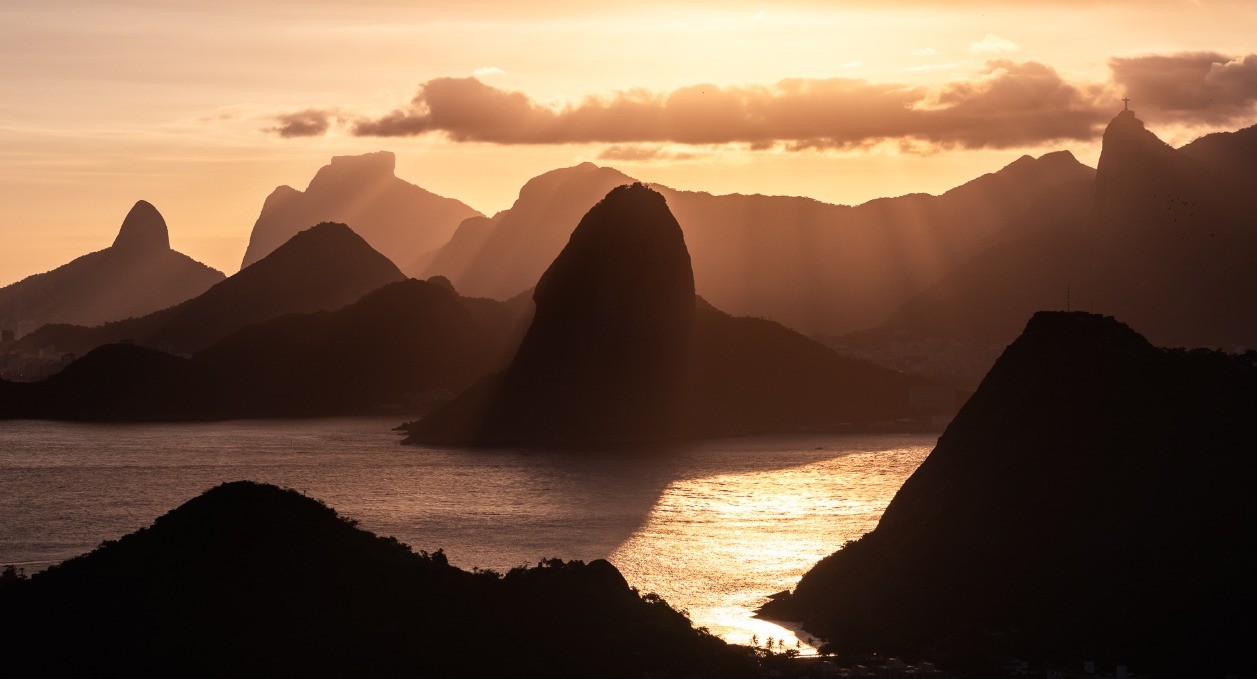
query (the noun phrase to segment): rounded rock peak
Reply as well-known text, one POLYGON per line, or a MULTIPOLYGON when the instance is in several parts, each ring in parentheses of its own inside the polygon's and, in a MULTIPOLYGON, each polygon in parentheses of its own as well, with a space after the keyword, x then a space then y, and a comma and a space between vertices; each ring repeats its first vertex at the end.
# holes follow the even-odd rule
POLYGON ((139 251, 158 251, 170 249, 168 227, 159 211, 149 202, 142 200, 136 202, 127 215, 112 246, 116 250, 139 251))

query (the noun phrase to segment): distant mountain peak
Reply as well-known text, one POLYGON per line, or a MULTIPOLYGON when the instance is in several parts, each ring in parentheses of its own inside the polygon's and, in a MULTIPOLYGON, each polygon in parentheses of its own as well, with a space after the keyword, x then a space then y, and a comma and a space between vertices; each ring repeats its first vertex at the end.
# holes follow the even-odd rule
MULTIPOLYGON (((1143 121, 1137 118, 1134 111, 1126 110, 1117 114, 1110 122, 1106 128, 1103 138, 1104 150, 1109 152, 1111 144, 1116 146, 1113 150, 1119 150, 1117 145, 1134 144, 1143 144, 1166 149, 1171 148, 1153 133, 1148 130, 1143 121)), ((1100 162, 1103 163, 1103 154, 1100 162)))
POLYGON ((458 200, 440 196, 396 176, 396 156, 388 150, 357 155, 336 156, 315 172, 304 192, 286 185, 277 187, 265 200, 254 226, 242 263, 242 268, 262 259, 308 225, 325 221, 348 223, 375 249, 396 262, 411 262, 446 243, 463 220, 481 214, 458 200))
POLYGON ((378 151, 356 155, 333 156, 329 165, 333 169, 344 169, 371 170, 393 174, 395 170, 396 162, 395 154, 390 151, 378 151))
POLYGON ((1149 130, 1133 111, 1121 111, 1109 124, 1104 132, 1102 150, 1097 167, 1094 202, 1087 222, 1092 225, 1160 225, 1174 224, 1176 219, 1182 224, 1198 221, 1192 205, 1204 189, 1204 179, 1186 156, 1179 153, 1149 130))
POLYGON ((163 251, 171 249, 167 225, 159 211, 149 202, 141 200, 136 202, 127 215, 112 246, 116 250, 139 251, 163 251))
POLYGON ((1090 168, 1079 162, 1073 154, 1067 150, 1045 153, 1037 158, 1030 155, 1023 155, 994 173, 995 175, 1012 179, 1018 181, 1033 181, 1036 177, 1061 175, 1061 179, 1080 177, 1090 172, 1090 168))
POLYGON ((1072 152, 1068 150, 1061 150, 1044 154, 1038 159, 1041 161, 1047 161, 1057 163, 1067 163, 1074 164, 1079 162, 1072 152))
POLYGON ((379 151, 358 155, 333 156, 330 163, 320 168, 308 186, 307 191, 319 191, 321 184, 335 185, 347 182, 371 182, 391 179, 395 177, 396 161, 395 153, 388 151, 379 151))
POLYGON ((276 250, 298 250, 304 248, 326 248, 353 247, 357 249, 371 249, 369 244, 349 226, 344 223, 325 221, 298 232, 287 243, 276 250))

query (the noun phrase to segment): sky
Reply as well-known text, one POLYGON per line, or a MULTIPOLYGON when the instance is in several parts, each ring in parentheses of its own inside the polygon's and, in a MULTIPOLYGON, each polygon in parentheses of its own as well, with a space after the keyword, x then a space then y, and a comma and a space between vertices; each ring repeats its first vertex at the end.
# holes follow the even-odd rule
POLYGON ((1257 3, 1226 0, 1026 0, 1021 2, 894 0, 751 2, 663 2, 347 0, 0 0, 0 285, 9 283, 109 245, 129 207, 138 199, 150 200, 167 218, 173 247, 229 274, 237 270, 263 199, 281 183, 300 188, 333 156, 389 149, 397 154, 397 176, 490 214, 508 207, 527 178, 587 160, 678 189, 796 195, 847 204, 913 192, 939 193, 1026 155, 1068 149, 1089 165, 1099 158, 1099 136, 1125 96, 1150 129, 1177 146, 1209 131, 1238 129, 1257 122, 1257 3))

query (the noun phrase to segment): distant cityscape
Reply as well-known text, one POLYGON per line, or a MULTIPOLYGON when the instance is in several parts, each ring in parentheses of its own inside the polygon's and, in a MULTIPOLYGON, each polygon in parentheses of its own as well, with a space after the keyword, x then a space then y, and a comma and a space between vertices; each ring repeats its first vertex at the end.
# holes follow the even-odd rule
POLYGON ((16 349, 18 333, 11 329, 0 330, 0 379, 17 382, 33 382, 40 381, 62 370, 77 358, 75 354, 62 352, 52 345, 42 347, 33 353, 16 349))

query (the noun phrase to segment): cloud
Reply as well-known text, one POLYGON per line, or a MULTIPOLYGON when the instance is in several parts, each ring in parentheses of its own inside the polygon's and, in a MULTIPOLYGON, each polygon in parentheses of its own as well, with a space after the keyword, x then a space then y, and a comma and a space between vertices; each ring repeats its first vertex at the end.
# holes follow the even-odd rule
POLYGON ((275 116, 275 120, 278 124, 266 130, 284 138, 307 137, 323 135, 329 130, 333 111, 314 109, 306 109, 306 110, 275 116))
POLYGON ((501 75, 505 73, 504 69, 494 66, 480 67, 472 71, 473 76, 477 78, 484 78, 496 75, 501 75))
POLYGON ((1109 65, 1112 71, 1114 84, 1132 99, 1132 107, 1142 111, 1154 111, 1164 119, 1195 123, 1222 123, 1251 116, 1257 100, 1257 54, 1233 57, 1211 52, 1197 52, 1110 59, 1109 65))
POLYGON ((791 78, 769 85, 730 86, 696 85, 660 93, 643 90, 629 90, 554 107, 538 103, 524 94, 492 87, 472 78, 439 78, 425 83, 409 105, 378 118, 356 120, 351 133, 362 136, 412 136, 438 132, 455 141, 507 144, 629 143, 741 144, 760 149, 782 144, 792 148, 854 148, 889 139, 910 138, 946 146, 976 148, 1032 145, 1055 140, 1091 138, 1109 115, 1096 109, 1086 92, 1063 81, 1054 70, 1041 64, 992 61, 974 80, 951 83, 933 91, 920 87, 850 78, 791 78))
POLYGON ((980 41, 971 44, 969 51, 975 54, 988 54, 1009 53, 1017 51, 1021 48, 1016 43, 996 35, 989 33, 980 41))
POLYGON ((597 159, 622 162, 647 162, 664 160, 671 161, 691 160, 700 157, 695 153, 670 151, 659 145, 618 144, 607 147, 598 154, 597 159))
POLYGON ((387 137, 438 135, 453 141, 500 144, 608 144, 604 158, 627 161, 660 158, 664 145, 738 145, 751 149, 855 149, 890 141, 919 152, 951 148, 1022 148, 1097 137, 1120 106, 1117 97, 1125 91, 1151 122, 1206 124, 1252 117, 1257 109, 1257 55, 1230 57, 1209 52, 1112 59, 1108 82, 1070 83, 1047 64, 993 58, 976 74, 932 87, 845 77, 795 77, 764 85, 693 85, 662 92, 635 88, 558 104, 541 103, 522 92, 493 87, 475 78, 437 78, 422 84, 410 103, 379 117, 350 116, 341 111, 312 109, 276 117, 280 124, 269 131, 287 137, 323 134, 333 117, 353 135, 387 137))

